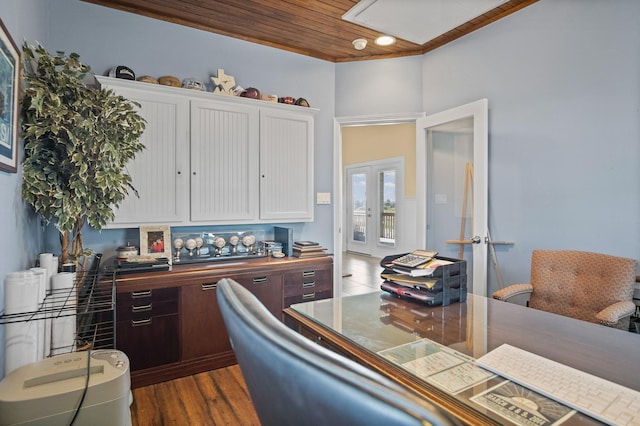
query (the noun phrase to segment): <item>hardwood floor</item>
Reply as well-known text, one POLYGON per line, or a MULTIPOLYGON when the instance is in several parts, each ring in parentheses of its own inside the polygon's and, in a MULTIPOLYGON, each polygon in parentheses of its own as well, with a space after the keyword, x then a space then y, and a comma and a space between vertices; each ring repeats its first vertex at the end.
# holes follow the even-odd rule
MULTIPOLYGON (((260 422, 254 409, 239 366, 233 366, 139 388, 133 390, 133 402, 131 406, 132 426, 192 425, 241 426, 259 426, 260 422)), ((343 289, 343 293, 349 295, 365 293, 379 290, 381 269, 379 265, 380 259, 349 253, 343 253, 343 289)))
POLYGON ((380 274, 383 270, 380 266, 380 258, 357 254, 355 253, 343 252, 342 257, 342 270, 343 274, 342 283, 342 291, 343 295, 354 295, 379 291, 381 282, 380 274))
POLYGON ((133 402, 131 406, 132 426, 167 425, 211 425, 224 426, 229 425, 256 426, 260 425, 239 367, 235 366, 228 367, 139 388, 133 390, 133 402))

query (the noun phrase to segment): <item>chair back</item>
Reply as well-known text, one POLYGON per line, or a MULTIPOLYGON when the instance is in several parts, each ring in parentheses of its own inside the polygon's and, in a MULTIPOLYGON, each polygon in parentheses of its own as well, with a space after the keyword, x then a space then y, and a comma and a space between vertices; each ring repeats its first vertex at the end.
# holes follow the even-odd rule
MULTIPOLYGON (((530 307, 583 320, 597 323, 596 316, 597 312, 618 301, 632 301, 637 264, 637 260, 596 253, 571 250, 534 250, 532 255, 531 270, 531 284, 533 288, 529 304, 530 307)), ((619 328, 625 328, 624 324, 619 328)))
POLYGON ((459 424, 452 416, 422 398, 382 376, 313 342, 292 330, 276 319, 253 294, 232 279, 222 279, 217 286, 218 303, 237 359, 262 426, 301 425, 450 425, 459 424))

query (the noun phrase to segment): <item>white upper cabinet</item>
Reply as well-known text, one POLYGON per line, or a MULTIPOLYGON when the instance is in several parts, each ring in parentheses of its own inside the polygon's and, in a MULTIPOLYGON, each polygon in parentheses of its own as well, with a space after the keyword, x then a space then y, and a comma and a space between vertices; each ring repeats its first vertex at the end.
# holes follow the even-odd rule
POLYGON ((147 224, 189 225, 300 222, 313 220, 313 109, 306 108, 151 84, 106 77, 97 77, 102 86, 140 104, 140 113, 147 122, 142 141, 146 148, 127 166, 139 198, 132 191, 117 210, 115 220, 107 227, 131 227, 147 224))
POLYGON ((313 118, 307 114, 277 110, 262 110, 260 117, 260 218, 264 220, 297 221, 313 221, 313 118))
POLYGON ((209 223, 254 221, 258 216, 259 188, 258 184, 259 158, 256 154, 259 150, 258 130, 259 126, 259 109, 255 108, 223 102, 191 100, 191 221, 209 223))
POLYGON ((115 211, 115 219, 111 225, 168 224, 177 224, 183 222, 188 213, 189 179, 189 167, 188 148, 189 130, 188 126, 189 102, 187 98, 161 92, 137 89, 134 85, 140 85, 145 83, 132 83, 128 85, 109 81, 102 86, 112 89, 118 94, 139 104, 138 112, 147 122, 141 141, 145 147, 126 167, 132 178, 132 185, 136 190, 129 189, 129 194, 115 211))

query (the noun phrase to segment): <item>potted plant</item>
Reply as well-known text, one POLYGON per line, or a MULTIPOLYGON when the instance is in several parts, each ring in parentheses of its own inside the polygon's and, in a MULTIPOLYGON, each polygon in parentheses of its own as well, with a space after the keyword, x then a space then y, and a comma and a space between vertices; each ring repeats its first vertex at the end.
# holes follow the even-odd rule
POLYGON ((99 231, 115 216, 113 211, 133 187, 125 165, 145 148, 139 141, 145 127, 145 121, 136 111, 134 104, 110 90, 103 90, 98 87, 89 66, 81 63, 78 55, 74 53, 66 56, 61 52, 51 55, 40 45, 33 47, 24 42, 23 47, 23 77, 26 84, 20 110, 22 134, 25 143, 22 196, 48 224, 52 220, 60 233, 61 249, 61 263, 79 262, 82 257, 86 260, 92 251, 84 248, 82 240, 82 228, 85 222, 99 231))

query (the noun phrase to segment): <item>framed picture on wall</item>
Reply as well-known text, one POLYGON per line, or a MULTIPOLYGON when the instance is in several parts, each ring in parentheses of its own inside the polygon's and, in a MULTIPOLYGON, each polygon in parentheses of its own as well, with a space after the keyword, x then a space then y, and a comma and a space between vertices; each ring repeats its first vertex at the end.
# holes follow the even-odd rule
POLYGON ((13 173, 17 172, 17 166, 18 152, 17 147, 18 141, 17 137, 18 133, 18 105, 20 54, 18 49, 2 21, 0 19, 0 169, 13 173))
POLYGON ((167 258, 171 258, 171 244, 170 227, 167 225, 163 225, 159 226, 140 226, 140 254, 142 257, 167 258))

